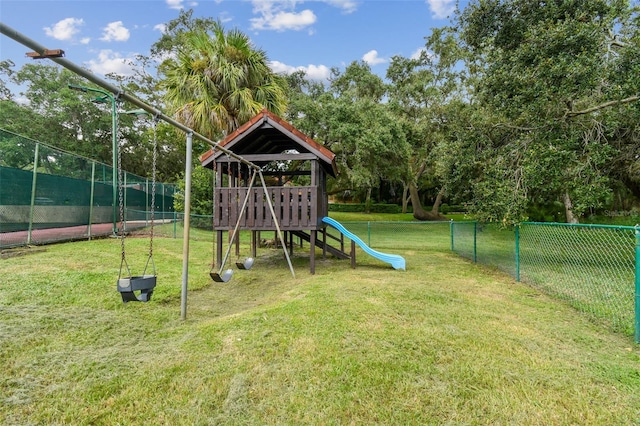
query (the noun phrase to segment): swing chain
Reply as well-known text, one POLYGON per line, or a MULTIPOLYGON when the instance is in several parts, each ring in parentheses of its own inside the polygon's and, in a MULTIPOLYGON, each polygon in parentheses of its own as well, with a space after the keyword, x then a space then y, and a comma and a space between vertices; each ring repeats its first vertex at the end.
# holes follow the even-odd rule
POLYGON ((157 124, 158 120, 157 117, 154 117, 153 122, 153 141, 152 164, 152 179, 151 202, 151 209, 150 216, 151 220, 150 237, 149 257, 153 257, 153 245, 154 233, 155 213, 156 191, 156 176, 157 154, 157 124))
MULTIPOLYGON (((119 279, 122 275, 123 264, 126 267, 128 276, 132 276, 126 259, 125 242, 125 218, 124 207, 123 184, 122 155, 120 147, 120 139, 118 134, 116 134, 116 138, 117 142, 115 148, 117 151, 117 171, 113 171, 113 174, 117 172, 118 188, 119 217, 120 225, 118 230, 121 246, 121 258, 119 274, 119 279)), ((116 123, 118 119, 117 107, 114 111, 116 123)))
MULTIPOLYGON (((125 258, 125 252, 124 229, 124 209, 123 186, 122 156, 120 145, 120 139, 121 138, 117 137, 117 142, 115 148, 117 152, 118 195, 119 211, 119 218, 120 226, 118 230, 121 241, 121 257, 123 261, 125 258)), ((118 121, 118 114, 117 110, 113 113, 116 115, 115 120, 118 121)))

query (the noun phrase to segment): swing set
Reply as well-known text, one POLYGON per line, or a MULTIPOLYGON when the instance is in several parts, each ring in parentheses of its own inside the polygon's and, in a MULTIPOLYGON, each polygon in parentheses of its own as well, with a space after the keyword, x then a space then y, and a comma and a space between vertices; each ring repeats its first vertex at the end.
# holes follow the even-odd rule
MULTIPOLYGON (((153 137, 152 182, 150 218, 151 219, 149 248, 147 260, 142 275, 133 275, 127 261, 125 245, 126 227, 123 197, 123 184, 122 153, 118 148, 117 159, 119 214, 120 224, 118 237, 121 243, 121 259, 117 287, 124 303, 132 301, 146 302, 150 301, 157 282, 157 275, 155 263, 153 257, 153 248, 155 216, 156 175, 157 163, 157 127, 158 117, 153 117, 153 137), (146 273, 150 267, 150 273, 146 273)), ((224 269, 229 257, 233 244, 236 240, 242 219, 257 176, 258 174, 266 195, 267 189, 261 168, 256 166, 252 170, 250 183, 224 257, 218 270, 211 269, 209 275, 216 282, 227 282, 231 280, 234 270, 230 268, 224 269)), ((272 205, 269 200, 270 211, 277 229, 278 238, 283 242, 282 247, 293 277, 296 276, 272 205)), ((236 263, 237 268, 241 270, 250 270, 256 261, 252 256, 236 263)))
MULTIPOLYGON (((59 65, 82 77, 113 94, 115 99, 127 101, 152 115, 156 120, 160 119, 183 131, 186 135, 185 196, 185 230, 183 238, 183 252, 181 306, 181 319, 185 321, 187 314, 187 301, 189 246, 191 174, 191 160, 194 137, 210 145, 214 148, 242 162, 252 168, 257 169, 266 193, 267 189, 260 168, 255 164, 228 150, 188 127, 110 83, 100 78, 78 65, 67 59, 61 54, 53 55, 56 51, 48 48, 1 22, 0 23, 0 33, 33 50, 33 54, 27 55, 34 58, 47 58, 59 65)), ((132 275, 127 262, 124 244, 125 230, 120 229, 121 245, 121 266, 117 284, 118 291, 122 293, 124 302, 133 301, 149 301, 157 282, 157 277, 153 260, 153 233, 151 237, 148 260, 142 275, 136 276, 132 275), (153 269, 152 273, 147 274, 147 268, 150 264, 153 269), (123 269, 127 269, 127 274, 123 278, 123 269)), ((121 207, 120 216, 122 229, 124 228, 124 209, 121 191, 119 202, 121 207)), ((287 252, 285 252, 292 273, 295 277, 287 252)), ((270 205, 271 214, 277 221, 272 205, 270 205)), ((253 262, 248 262, 242 265, 246 268, 251 266, 253 262)), ((121 174, 121 163, 118 168, 121 174)), ((114 113, 115 120, 118 113, 114 113)), ((279 235, 282 240, 282 235, 279 231, 279 235)))

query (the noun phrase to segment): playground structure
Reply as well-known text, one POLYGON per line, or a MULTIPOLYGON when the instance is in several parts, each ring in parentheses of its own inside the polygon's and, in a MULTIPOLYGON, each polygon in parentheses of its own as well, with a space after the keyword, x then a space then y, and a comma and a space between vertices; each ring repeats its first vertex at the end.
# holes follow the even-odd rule
MULTIPOLYGON (((250 169, 252 173, 251 183, 258 173, 265 193, 271 195, 262 199, 270 210, 272 221, 271 225, 277 229, 280 240, 284 242, 278 224, 279 220, 273 205, 276 200, 280 200, 278 207, 280 218, 285 218, 285 212, 291 212, 286 223, 288 236, 292 243, 288 246, 293 249, 293 234, 305 239, 307 235, 311 246, 311 271, 315 273, 315 246, 319 244, 317 238, 318 229, 323 231, 323 254, 328 250, 339 257, 350 257, 342 250, 330 249, 326 241, 328 235, 321 220, 328 214, 328 202, 325 188, 327 172, 335 176, 334 154, 273 115, 263 112, 262 116, 269 119, 260 121, 260 114, 219 143, 213 141, 126 92, 66 59, 63 51, 47 48, 0 21, 0 33, 35 51, 26 54, 35 59, 49 59, 113 94, 113 102, 127 102, 145 111, 157 120, 161 120, 184 132, 186 136, 185 165, 183 257, 182 264, 181 319, 186 320, 187 304, 190 223, 191 205, 191 180, 193 137, 208 144, 214 149, 202 159, 206 163, 209 156, 217 163, 222 154, 227 162, 227 170, 230 184, 235 182, 235 186, 229 186, 227 212, 231 218, 236 218, 236 230, 241 224, 244 208, 234 211, 230 209, 238 206, 231 198, 243 178, 245 183, 250 169), (298 187, 299 193, 288 189, 286 198, 282 180, 276 190, 268 190, 264 180, 262 168, 270 162, 305 160, 311 161, 311 169, 303 172, 313 180, 307 192, 303 194, 304 187, 298 187), (254 162, 237 154, 229 148, 235 147, 240 153, 250 153, 252 149, 265 145, 276 150, 261 148, 257 157, 253 157, 254 162), (270 127, 286 136, 280 139, 272 139, 270 127), (299 214, 293 216, 293 207, 298 207, 299 214), (245 132, 256 137, 246 138, 245 132), (279 151, 283 144, 290 147, 279 151), (287 154, 300 155, 287 158, 287 154)), ((245 198, 247 202, 252 198, 254 203, 246 208, 255 208, 251 221, 257 217, 258 194, 246 191, 245 198)), ((268 220, 264 219, 261 226, 249 223, 250 229, 257 231, 262 227, 271 229, 268 220)), ((222 235, 225 217, 217 215, 222 222, 216 224, 218 236, 222 235)), ((351 252, 352 266, 355 266, 355 244, 352 239, 351 252)), ((293 270, 286 250, 284 249, 292 274, 293 270)), ((222 252, 219 237, 218 258, 222 252)), ((255 237, 252 246, 254 252, 256 245, 255 237)))
MULTIPOLYGON (((315 274, 315 247, 321 248, 324 256, 328 252, 338 258, 351 259, 351 266, 355 267, 355 241, 369 254, 392 265, 397 269, 405 269, 404 259, 396 255, 387 255, 372 250, 338 223, 328 218, 329 205, 326 184, 328 176, 336 177, 335 154, 299 131, 289 123, 267 110, 263 110, 235 131, 219 142, 219 146, 229 150, 260 167, 262 187, 253 187, 255 177, 250 167, 214 148, 200 156, 200 161, 203 166, 214 170, 216 174, 214 193, 214 210, 213 228, 217 235, 215 261, 222 271, 229 252, 223 257, 223 235, 226 230, 229 234, 230 246, 235 243, 237 257, 239 253, 237 230, 251 230, 251 265, 256 253, 262 231, 276 231, 274 242, 278 243, 280 229, 284 235, 282 244, 292 254, 295 246, 293 242, 294 236, 309 243, 310 273, 315 274), (339 239, 327 232, 327 223, 340 232, 339 239), (350 252, 345 251, 344 242, 345 235, 352 240, 350 252), (330 240, 340 243, 338 248, 329 244, 330 240), (267 176, 270 186, 265 186, 263 176, 267 176), (304 185, 294 185, 295 180, 302 181, 304 185), (292 164, 296 167, 282 167, 292 164)), ((238 262, 239 269, 249 269, 245 263, 238 262)), ((230 271, 226 270, 225 278, 230 278, 230 271)))

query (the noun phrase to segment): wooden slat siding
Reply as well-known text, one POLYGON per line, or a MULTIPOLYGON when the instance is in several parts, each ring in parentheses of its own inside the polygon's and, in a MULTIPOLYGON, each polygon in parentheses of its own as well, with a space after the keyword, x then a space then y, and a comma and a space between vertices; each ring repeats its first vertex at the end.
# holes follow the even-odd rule
POLYGON ((253 193, 253 197, 254 223, 254 228, 259 229, 259 225, 263 223, 264 211, 264 200, 263 191, 254 189, 253 193))
POLYGON ((282 212, 281 219, 280 223, 287 224, 291 224, 291 193, 290 188, 283 188, 281 197, 282 201, 282 212))
POLYGON ((274 187, 269 189, 273 195, 272 197, 274 210, 278 218, 279 224, 283 223, 282 219, 283 215, 282 196, 281 190, 280 192, 281 187, 274 187))
POLYGON ((249 196, 246 215, 247 219, 246 220, 246 224, 247 228, 251 229, 255 228, 255 201, 257 193, 254 189, 249 196))
POLYGON ((291 208, 291 219, 289 225, 292 228, 298 228, 300 224, 300 217, 299 208, 300 204, 299 197, 296 191, 290 191, 290 196, 291 203, 290 201, 291 208))
POLYGON ((265 196, 264 203, 265 203, 264 210, 264 216, 262 222, 265 227, 270 230, 274 226, 272 217, 267 198, 268 197, 275 212, 274 197, 273 188, 268 188, 265 196))
POLYGON ((238 188, 229 188, 230 199, 229 206, 229 225, 230 227, 234 226, 238 218, 238 188))
POLYGON ((230 194, 228 189, 220 189, 220 202, 221 216, 220 226, 228 227, 229 219, 229 198, 230 194))
MULTIPOLYGON (((237 207, 238 214, 240 213, 247 195, 248 188, 238 188, 237 207)), ((247 214, 246 209, 245 211, 242 215, 242 219, 240 223, 240 227, 242 228, 246 228, 247 226, 247 214)), ((234 225, 235 227, 235 222, 234 225)))
MULTIPOLYGON (((283 230, 306 230, 322 228, 321 220, 326 214, 322 200, 317 200, 317 194, 323 192, 314 187, 268 187, 267 190, 280 225, 283 230)), ((214 219, 214 228, 228 230, 234 228, 247 193, 248 187, 216 189, 217 204, 216 209, 217 215, 214 219)), ((252 188, 247 204, 243 219, 240 223, 240 229, 269 230, 275 230, 275 225, 264 192, 263 188, 252 188)))
POLYGON ((306 201, 306 197, 303 195, 302 188, 299 188, 296 192, 294 196, 298 198, 298 226, 304 229, 307 225, 306 214, 306 209, 307 205, 306 201))

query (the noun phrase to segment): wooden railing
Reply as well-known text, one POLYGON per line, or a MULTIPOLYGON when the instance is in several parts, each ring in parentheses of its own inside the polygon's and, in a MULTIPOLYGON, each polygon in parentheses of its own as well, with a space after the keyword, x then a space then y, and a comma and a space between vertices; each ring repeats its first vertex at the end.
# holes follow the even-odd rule
MULTIPOLYGON (((322 219, 326 214, 326 203, 317 197, 326 197, 316 186, 305 186, 303 187, 267 187, 267 195, 271 200, 272 205, 282 230, 305 230, 322 228, 322 219)), ((245 187, 235 188, 216 188, 215 200, 214 229, 225 230, 235 227, 249 188, 245 187)), ((251 188, 244 213, 240 225, 240 229, 267 230, 276 229, 263 187, 251 188)))

